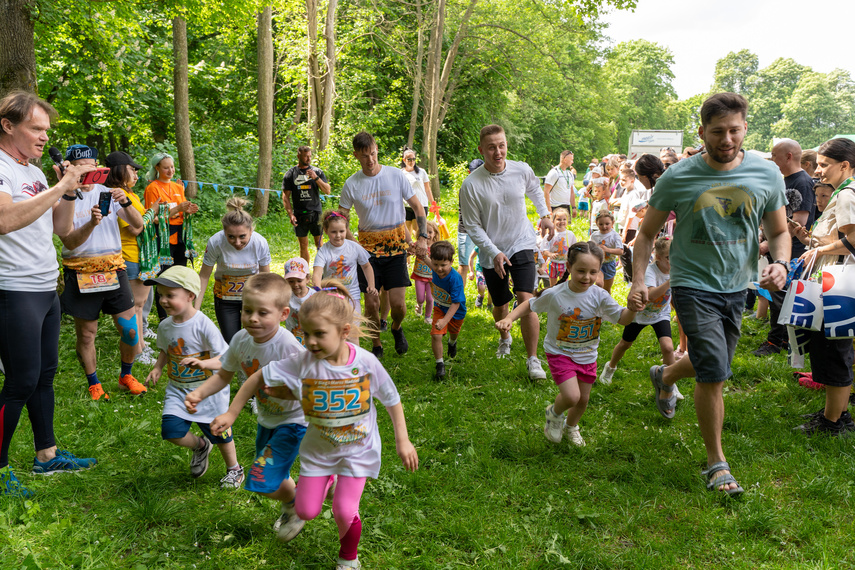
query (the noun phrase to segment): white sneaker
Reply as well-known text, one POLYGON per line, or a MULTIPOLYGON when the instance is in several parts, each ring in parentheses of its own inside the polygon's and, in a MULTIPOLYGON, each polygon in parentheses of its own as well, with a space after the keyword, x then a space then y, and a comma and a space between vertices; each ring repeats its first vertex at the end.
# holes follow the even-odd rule
POLYGON ((496 353, 496 358, 503 358, 509 355, 511 350, 512 338, 510 337, 507 339, 500 339, 498 347, 496 353))
POLYGON ((157 357, 154 352, 150 347, 146 345, 142 352, 135 357, 135 362, 145 365, 153 365, 157 362, 157 357))
POLYGON ((540 360, 536 356, 532 356, 527 359, 526 364, 530 380, 541 380, 546 378, 546 374, 542 367, 540 360))
POLYGON ((564 426, 564 434, 573 445, 580 447, 586 446, 586 444, 580 433, 579 426, 564 426))
POLYGON ((231 489, 229 488, 239 489, 245 478, 244 468, 240 467, 237 469, 229 469, 220 481, 220 488, 223 489, 231 489))
POLYGON ((551 403, 545 410, 545 417, 544 436, 550 441, 554 443, 561 443, 563 436, 562 429, 564 429, 565 423, 565 418, 563 414, 557 416, 553 411, 553 406, 551 403))
POLYGON ((274 524, 273 529, 276 533, 279 540, 283 542, 288 542, 298 535, 305 525, 305 521, 299 518, 295 512, 293 504, 287 505, 282 503, 281 514, 274 524))
POLYGON ((347 560, 340 558, 338 558, 336 570, 361 570, 362 566, 358 559, 351 560, 347 560))
POLYGON ((616 367, 611 367, 607 362, 603 368, 599 380, 602 385, 611 385, 613 376, 616 370, 616 367))
POLYGON ((143 335, 145 339, 154 340, 158 339, 157 338, 157 333, 146 324, 145 326, 144 324, 144 333, 143 335))
POLYGON ((674 389, 673 394, 676 398, 678 400, 684 400, 684 396, 679 390, 676 384, 674 384, 674 389))
POLYGON ((251 410, 254 415, 258 416, 259 412, 257 399, 258 398, 254 397, 250 399, 250 404, 251 410))

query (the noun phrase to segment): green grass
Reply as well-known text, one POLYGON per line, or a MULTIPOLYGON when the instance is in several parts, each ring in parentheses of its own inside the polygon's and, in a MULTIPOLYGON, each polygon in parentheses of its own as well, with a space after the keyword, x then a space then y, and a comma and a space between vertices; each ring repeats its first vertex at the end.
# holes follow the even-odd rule
MULTIPOLYGON (((670 423, 655 410, 647 369, 661 358, 649 328, 622 361, 611 386, 596 386, 581 425, 588 447, 580 449, 548 443, 542 435, 543 411, 557 391, 550 380, 532 384, 525 375, 523 342, 516 327, 511 360, 494 359, 497 336, 488 312, 474 308, 474 290, 469 283, 469 314, 460 338, 460 352, 444 383, 434 382, 428 327, 410 311, 405 324, 411 348, 406 357, 395 356, 389 333, 382 335, 387 348, 384 363, 402 394, 411 438, 420 455, 420 468, 414 475, 404 471, 396 455, 390 422, 381 410, 380 428, 386 446, 380 479, 369 481, 360 506, 364 524, 359 556, 366 568, 389 569, 436 568, 845 568, 854 566, 853 444, 846 439, 806 438, 791 432, 803 413, 822 407, 823 393, 805 390, 792 380, 783 355, 758 360, 749 353, 765 338, 766 328, 747 320, 733 366, 735 378, 726 385, 725 451, 746 493, 736 501, 707 492, 700 473, 706 459, 693 407, 691 379, 680 383, 686 398, 670 423)), ((278 513, 271 501, 244 491, 220 491, 217 484, 225 469, 219 454, 213 453, 210 471, 198 481, 188 477, 189 452, 161 441, 159 431, 163 386, 138 399, 114 390, 110 403, 91 403, 74 351, 73 325, 64 319, 56 384, 56 429, 60 446, 100 460, 91 472, 42 478, 28 474, 33 453, 30 425, 24 414, 11 448, 12 465, 22 482, 39 492, 33 501, 0 501, 0 565, 10 568, 333 568, 338 549, 337 532, 328 507, 289 545, 277 542, 270 528, 278 513)), ((117 334, 103 317, 97 343, 100 375, 108 389, 115 388, 118 367, 117 334)), ((262 220, 258 229, 272 243, 275 270, 297 251, 293 232, 279 219, 262 220)), ((253 461, 254 418, 247 409, 235 426, 237 453, 244 466, 253 461)), ((601 367, 620 336, 620 328, 604 323, 599 361, 601 367)), ((196 231, 205 237, 217 227, 211 224, 196 231)), ((620 283, 614 293, 622 301, 627 289, 620 283)), ((144 377, 149 368, 137 366, 137 377, 144 377)), ((573 227, 581 237, 585 229, 577 222, 573 227)), ((208 296, 204 311, 214 315, 208 296)))

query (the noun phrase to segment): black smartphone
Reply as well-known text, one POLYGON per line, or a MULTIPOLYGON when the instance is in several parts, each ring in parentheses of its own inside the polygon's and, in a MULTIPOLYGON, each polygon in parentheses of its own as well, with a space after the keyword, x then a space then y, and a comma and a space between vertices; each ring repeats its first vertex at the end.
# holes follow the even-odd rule
POLYGON ((107 216, 110 210, 110 206, 112 201, 112 192, 105 192, 101 191, 99 197, 99 206, 102 216, 107 216))

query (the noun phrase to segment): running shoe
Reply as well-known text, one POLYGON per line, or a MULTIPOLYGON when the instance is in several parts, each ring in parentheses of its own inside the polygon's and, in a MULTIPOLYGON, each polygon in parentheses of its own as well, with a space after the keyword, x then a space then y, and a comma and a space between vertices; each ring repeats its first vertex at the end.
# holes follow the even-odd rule
POLYGON ((100 382, 87 387, 93 401, 98 401, 102 399, 106 401, 110 400, 110 396, 104 391, 101 383, 100 382))
POLYGON ((457 355, 457 342, 452 343, 450 341, 448 344, 448 348, 447 352, 449 358, 455 358, 457 355))
POLYGON ((564 430, 564 434, 570 442, 572 444, 579 447, 583 447, 587 445, 586 444, 580 433, 579 426, 565 426, 564 430))
POLYGON ((436 368, 435 375, 437 380, 441 380, 445 378, 446 374, 446 368, 444 362, 436 362, 436 368))
POLYGON ((150 366, 155 364, 157 360, 157 356, 153 350, 147 345, 145 345, 142 352, 135 357, 135 363, 139 363, 141 364, 150 366))
POLYGON ((361 564, 358 559, 350 560, 346 560, 342 558, 338 558, 336 570, 361 570, 362 568, 361 564))
POLYGON ((133 395, 140 395, 147 392, 147 388, 139 382, 130 374, 126 374, 119 379, 119 389, 129 391, 133 395))
POLYGON ((0 495, 11 497, 22 498, 27 499, 33 497, 35 493, 21 484, 12 471, 10 466, 8 465, 0 469, 0 495))
POLYGON ((379 346, 373 346, 371 350, 372 354, 379 359, 383 357, 383 349, 382 345, 377 345, 379 346))
POLYGON ((383 319, 380 319, 379 324, 379 328, 380 332, 387 332, 388 328, 388 321, 383 319))
POLYGON ((299 534, 305 525, 305 521, 299 518, 295 511, 293 503, 289 504, 282 503, 281 514, 274 524, 273 529, 276 533, 279 540, 283 542, 289 542, 299 534))
POLYGON ((395 349, 398 354, 401 355, 405 354, 408 350, 409 345, 405 336, 403 327, 398 328, 397 330, 393 329, 391 330, 395 343, 395 349))
POLYGON ((239 489, 245 478, 244 470, 241 466, 236 469, 228 469, 224 477, 220 481, 220 489, 227 489, 232 488, 239 489))
POLYGON ((55 473, 71 472, 91 468, 97 461, 92 458, 77 458, 69 452, 57 450, 56 456, 46 462, 42 462, 34 457, 32 471, 34 474, 45 475, 51 475, 55 473))
POLYGON ((209 458, 213 445, 207 438, 201 438, 204 444, 202 448, 194 450, 191 458, 190 467, 191 476, 194 478, 198 478, 204 475, 208 468, 209 458))
POLYGON ((546 374, 542 367, 541 362, 536 356, 532 356, 527 359, 526 364, 530 380, 542 380, 546 378, 546 374))
POLYGON ((482 308, 483 306, 483 302, 484 300, 483 295, 479 295, 476 297, 475 304, 476 308, 482 308))
POLYGON ((498 347, 496 353, 496 358, 503 358, 509 355, 511 350, 512 338, 510 337, 506 339, 500 339, 498 347))
POLYGON ((158 339, 157 338, 157 332, 150 328, 150 327, 147 323, 144 327, 144 335, 143 335, 145 339, 154 340, 158 339))
POLYGON ((613 376, 616 370, 616 367, 611 367, 607 362, 603 368, 599 380, 602 385, 610 385, 612 382, 613 376))
POLYGON ((550 441, 554 443, 560 443, 563 437, 562 431, 565 424, 565 418, 564 414, 556 415, 553 410, 553 405, 551 404, 545 408, 545 415, 544 436, 550 441))

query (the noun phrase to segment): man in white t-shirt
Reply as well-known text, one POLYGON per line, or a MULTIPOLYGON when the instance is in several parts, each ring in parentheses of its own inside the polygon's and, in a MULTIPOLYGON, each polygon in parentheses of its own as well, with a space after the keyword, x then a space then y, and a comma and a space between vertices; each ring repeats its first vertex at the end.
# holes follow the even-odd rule
POLYGON ((576 215, 575 186, 576 171, 572 166, 574 158, 572 151, 564 150, 561 155, 559 164, 551 169, 545 177, 543 190, 546 203, 550 213, 556 208, 561 207, 567 209, 571 214, 571 218, 576 215))
MULTIPOLYGON (((353 207, 359 219, 358 233, 359 242, 369 253, 375 281, 374 286, 379 291, 381 287, 387 291, 391 309, 391 331, 395 341, 396 352, 401 355, 407 352, 408 344, 401 324, 406 314, 405 289, 411 285, 407 269, 407 254, 412 245, 405 227, 404 201, 415 211, 419 234, 415 247, 415 254, 423 256, 427 254, 427 236, 425 212, 410 183, 398 168, 380 165, 377 158, 378 148, 372 135, 363 131, 353 137, 354 155, 360 163, 362 169, 349 177, 343 186, 338 210, 347 217, 353 207)), ((374 325, 375 330, 379 330, 379 296, 365 295, 365 315, 374 325)), ((380 358, 384 354, 379 336, 373 337, 373 353, 380 358)), ((361 291, 366 292, 369 286, 360 268, 358 272, 361 291)), ((349 232, 348 238, 353 239, 349 232)))
MULTIPOLYGON (((541 219, 541 231, 551 239, 555 233, 543 192, 530 166, 523 162, 507 161, 507 140, 503 128, 498 125, 489 125, 481 129, 479 149, 485 164, 471 173, 462 184, 459 195, 461 215, 468 233, 479 250, 479 259, 490 295, 494 303, 493 315, 496 323, 508 315, 508 303, 515 298, 520 304, 532 297, 537 277, 535 257, 536 234, 526 214, 525 196, 533 202, 541 219), (509 279, 513 276, 513 295, 509 288, 509 279)), ((533 312, 520 319, 522 334, 528 355, 527 368, 531 379, 543 379, 546 375, 536 354, 539 337, 539 320, 533 312)), ((499 359, 510 354, 511 337, 509 332, 503 330, 496 354, 499 359)))

